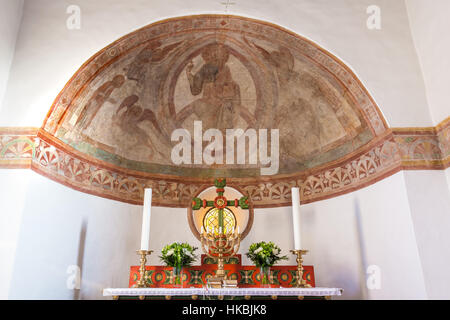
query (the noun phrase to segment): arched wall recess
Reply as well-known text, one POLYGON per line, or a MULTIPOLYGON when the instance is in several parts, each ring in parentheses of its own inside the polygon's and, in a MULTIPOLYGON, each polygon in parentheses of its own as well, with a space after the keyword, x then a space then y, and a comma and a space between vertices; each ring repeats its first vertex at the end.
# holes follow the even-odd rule
MULTIPOLYGON (((196 15, 169 19, 151 24, 119 39, 90 58, 73 76, 55 100, 37 137, 24 135, 21 146, 33 170, 75 189, 100 196, 136 204, 142 203, 144 187, 153 187, 153 203, 162 206, 187 207, 192 197, 206 184, 212 184, 213 177, 223 177, 249 195, 255 208, 290 205, 290 187, 301 187, 301 198, 303 203, 327 198, 355 190, 375 182, 402 169, 408 160, 412 164, 442 168, 449 164, 443 160, 439 132, 447 132, 447 122, 440 128, 421 132, 421 139, 430 133, 427 142, 415 138, 413 147, 402 136, 417 132, 403 131, 396 136, 388 127, 373 99, 351 70, 334 56, 311 41, 273 24, 243 17, 224 15, 196 15), (173 164, 171 150, 177 142, 170 141, 174 129, 185 128, 194 137, 194 121, 201 121, 203 131, 214 127, 224 132, 226 128, 278 129, 280 134, 279 171, 273 175, 261 175, 259 164, 173 164), (414 159, 417 150, 433 150, 418 160, 414 159)), ((3 150, 13 150, 4 143, 3 150)))

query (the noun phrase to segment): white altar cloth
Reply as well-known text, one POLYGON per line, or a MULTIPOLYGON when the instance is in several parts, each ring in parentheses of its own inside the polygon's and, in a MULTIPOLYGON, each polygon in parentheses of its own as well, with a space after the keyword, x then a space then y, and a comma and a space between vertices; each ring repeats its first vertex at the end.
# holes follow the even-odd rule
POLYGON ((343 289, 339 288, 325 288, 317 287, 315 288, 107 288, 103 290, 103 296, 191 296, 195 295, 200 296, 204 295, 205 296, 258 296, 338 296, 342 295, 343 289))

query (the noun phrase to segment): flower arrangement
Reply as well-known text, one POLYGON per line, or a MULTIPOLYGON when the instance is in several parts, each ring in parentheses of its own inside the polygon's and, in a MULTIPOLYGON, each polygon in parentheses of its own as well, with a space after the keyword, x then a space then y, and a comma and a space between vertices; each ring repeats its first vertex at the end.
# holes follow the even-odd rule
POLYGON ((175 286, 182 285, 182 273, 181 269, 186 266, 190 266, 196 259, 194 252, 197 248, 192 246, 187 243, 178 243, 176 242, 165 246, 162 250, 160 258, 167 266, 173 267, 173 283, 175 286))
POLYGON ((254 243, 250 245, 249 250, 246 255, 256 266, 260 268, 261 284, 264 286, 270 286, 270 268, 276 263, 281 260, 288 260, 288 256, 281 256, 281 249, 276 245, 272 242, 263 242, 254 243))
POLYGON ((160 258, 167 266, 176 267, 180 268, 185 266, 189 266, 196 260, 196 256, 194 255, 194 251, 197 250, 197 247, 193 247, 187 243, 178 243, 176 242, 165 246, 162 250, 160 258))
POLYGON ((245 255, 258 267, 270 267, 277 263, 278 261, 283 260, 288 260, 288 256, 280 256, 281 249, 276 245, 272 242, 267 242, 261 241, 263 242, 254 243, 250 245, 249 250, 245 255))

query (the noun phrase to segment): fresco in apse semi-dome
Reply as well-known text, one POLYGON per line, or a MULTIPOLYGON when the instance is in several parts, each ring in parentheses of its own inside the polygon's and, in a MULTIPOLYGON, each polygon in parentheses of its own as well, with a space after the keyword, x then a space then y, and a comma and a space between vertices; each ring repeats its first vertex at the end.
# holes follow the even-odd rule
MULTIPOLYGON (((132 48, 120 54, 85 85, 71 102, 55 132, 56 137, 78 150, 91 156, 125 168, 146 172, 199 176, 210 175, 234 177, 255 176, 260 172, 256 165, 214 165, 214 172, 202 170, 208 165, 189 165, 175 166, 170 159, 171 151, 176 142, 170 142, 173 129, 186 128, 193 134, 193 122, 201 119, 204 131, 211 127, 224 130, 228 128, 280 129, 280 174, 294 173, 338 159, 358 149, 374 137, 374 131, 367 122, 355 98, 351 96, 347 87, 330 72, 303 52, 305 48, 304 39, 298 37, 295 41, 286 41, 286 32, 273 26, 263 25, 272 30, 272 34, 252 32, 245 28, 231 28, 217 27, 184 29, 180 23, 177 32, 168 32, 157 37, 142 37, 132 48), (281 35, 274 38, 273 33, 281 35)), ((167 24, 176 24, 176 20, 167 24)))

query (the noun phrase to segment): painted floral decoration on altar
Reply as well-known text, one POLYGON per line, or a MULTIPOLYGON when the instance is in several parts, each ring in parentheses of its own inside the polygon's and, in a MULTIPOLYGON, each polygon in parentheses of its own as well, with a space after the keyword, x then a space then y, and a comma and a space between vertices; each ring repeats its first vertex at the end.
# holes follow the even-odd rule
POLYGON ((182 286, 182 268, 191 265, 197 258, 194 252, 199 248, 191 246, 187 243, 180 243, 174 242, 174 243, 167 245, 162 249, 160 259, 168 266, 173 267, 173 284, 182 286))
POLYGON ((264 286, 269 284, 269 278, 270 268, 280 260, 288 260, 288 256, 281 256, 281 249, 276 245, 272 242, 265 242, 264 241, 260 242, 251 244, 248 251, 246 255, 255 265, 255 266, 260 268, 261 272, 261 282, 264 286))

